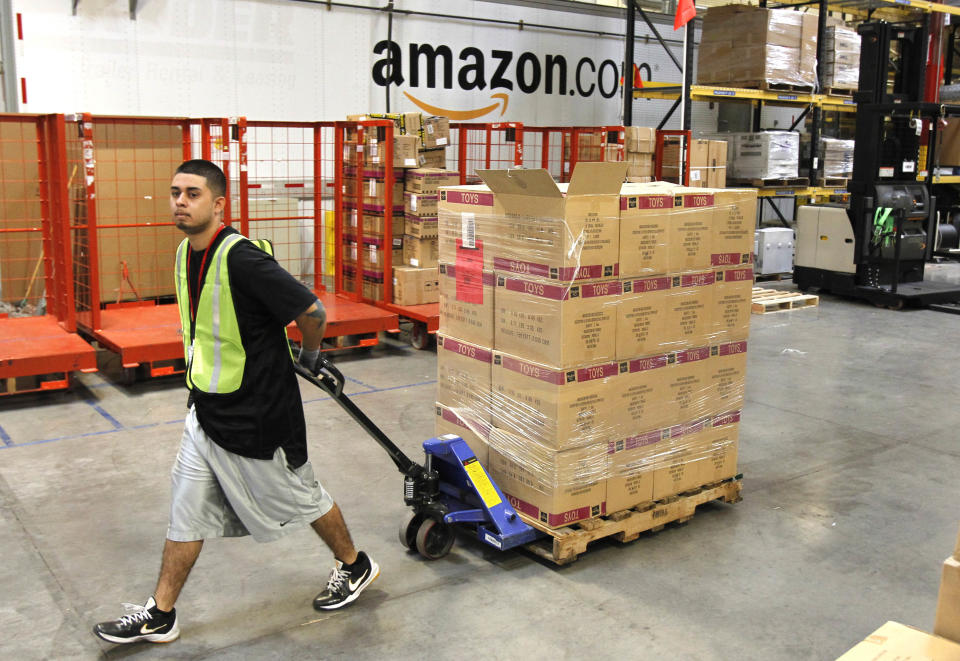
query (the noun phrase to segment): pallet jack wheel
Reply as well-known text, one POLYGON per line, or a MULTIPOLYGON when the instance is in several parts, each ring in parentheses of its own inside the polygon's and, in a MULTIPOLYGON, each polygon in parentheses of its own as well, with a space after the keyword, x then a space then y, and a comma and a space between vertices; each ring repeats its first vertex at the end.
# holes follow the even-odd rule
POLYGON ((427 517, 419 526, 416 537, 416 549, 426 559, 433 560, 441 558, 448 554, 453 545, 455 534, 452 526, 427 517))
POLYGON ((410 337, 410 342, 414 349, 421 350, 425 349, 429 346, 430 336, 426 324, 419 322, 414 322, 410 337))
POLYGON ((399 530, 399 539, 404 548, 411 550, 416 550, 416 540, 419 528, 423 520, 422 515, 410 510, 401 522, 399 530))

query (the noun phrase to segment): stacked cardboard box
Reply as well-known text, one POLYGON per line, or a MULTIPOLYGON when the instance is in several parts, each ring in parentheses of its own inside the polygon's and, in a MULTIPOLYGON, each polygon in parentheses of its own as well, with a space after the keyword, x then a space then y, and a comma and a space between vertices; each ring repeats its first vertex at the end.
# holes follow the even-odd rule
POLYGON ((893 661, 960 661, 960 644, 951 640, 924 632, 918 629, 892 621, 888 621, 869 636, 838 658, 837 661, 877 661, 883 659, 893 661))
POLYGON ((758 133, 732 133, 714 134, 709 137, 727 141, 727 177, 732 180, 743 180, 799 177, 800 141, 799 133, 784 131, 766 131, 758 133))
POLYGON ((709 8, 704 18, 700 45, 698 51, 698 83, 729 86, 760 87, 771 85, 788 85, 814 89, 816 82, 817 17, 811 14, 804 14, 790 10, 774 10, 743 5, 729 5, 709 8))
POLYGON ((654 159, 656 143, 656 130, 648 127, 641 127, 629 126, 624 128, 625 136, 624 159, 628 164, 627 177, 629 181, 653 181, 655 164, 654 159))
POLYGON ((861 44, 860 36, 855 30, 838 26, 829 26, 825 28, 824 40, 825 61, 823 68, 824 77, 823 86, 840 90, 854 91, 858 89, 860 48, 861 44))
MULTIPOLYGON (((688 149, 689 183, 690 187, 705 188, 724 188, 726 184, 727 162, 727 142, 720 140, 692 139, 688 149)), ((679 183, 680 172, 681 142, 677 140, 668 140, 664 146, 662 172, 663 180, 670 182, 679 183)))
POLYGON ((744 381, 752 279, 752 240, 757 194, 751 190, 691 189, 663 183, 623 184, 625 164, 582 163, 564 194, 545 171, 480 171, 487 185, 441 189, 439 201, 441 334, 445 351, 437 351, 442 385, 438 392, 438 409, 491 424, 470 438, 484 438, 490 474, 517 509, 553 528, 734 476, 744 381), (474 356, 485 358, 491 356, 489 409, 476 401, 487 373, 474 356))

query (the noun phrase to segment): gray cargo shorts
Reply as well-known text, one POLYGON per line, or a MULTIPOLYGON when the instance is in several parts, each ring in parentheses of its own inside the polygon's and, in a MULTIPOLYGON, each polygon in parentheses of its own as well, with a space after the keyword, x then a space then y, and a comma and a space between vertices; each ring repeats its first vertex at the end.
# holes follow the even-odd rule
POLYGON ((171 474, 172 488, 171 506, 167 540, 185 542, 217 537, 232 537, 250 535, 258 542, 274 541, 292 529, 320 518, 332 508, 334 501, 315 477, 310 461, 295 469, 288 467, 283 449, 278 447, 271 460, 252 459, 232 453, 220 447, 208 437, 199 424, 195 411, 192 406, 186 418, 180 446, 171 474))

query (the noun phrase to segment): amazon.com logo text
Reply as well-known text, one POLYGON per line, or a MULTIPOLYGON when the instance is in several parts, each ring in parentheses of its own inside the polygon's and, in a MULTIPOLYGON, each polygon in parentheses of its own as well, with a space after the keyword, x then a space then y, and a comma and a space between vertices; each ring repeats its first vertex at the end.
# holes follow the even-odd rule
POLYGON ((541 59, 534 53, 524 52, 517 56, 510 50, 491 50, 488 57, 479 48, 467 47, 461 50, 455 64, 453 52, 449 46, 410 43, 407 52, 407 68, 403 66, 403 51, 397 42, 382 40, 374 48, 374 54, 383 56, 373 64, 372 79, 379 86, 408 84, 412 88, 420 87, 452 89, 455 83, 463 90, 504 89, 513 90, 514 86, 523 93, 532 94, 542 89, 547 94, 591 96, 597 91, 604 98, 613 98, 619 90, 619 66, 613 60, 605 59, 598 66, 590 57, 581 57, 575 64, 561 55, 548 54, 541 59))

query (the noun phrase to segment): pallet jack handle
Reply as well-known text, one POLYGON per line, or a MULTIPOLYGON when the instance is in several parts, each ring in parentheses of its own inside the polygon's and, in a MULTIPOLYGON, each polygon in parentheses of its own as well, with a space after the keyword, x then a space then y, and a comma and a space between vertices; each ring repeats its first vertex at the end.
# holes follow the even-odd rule
POLYGON ((402 474, 412 476, 420 475, 423 471, 422 467, 414 462, 381 430, 368 418, 364 412, 343 393, 345 379, 340 371, 327 361, 324 365, 320 374, 315 376, 301 364, 294 362, 294 367, 297 374, 326 392, 385 450, 402 474))

